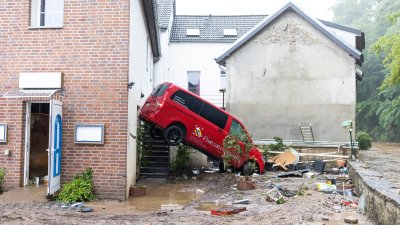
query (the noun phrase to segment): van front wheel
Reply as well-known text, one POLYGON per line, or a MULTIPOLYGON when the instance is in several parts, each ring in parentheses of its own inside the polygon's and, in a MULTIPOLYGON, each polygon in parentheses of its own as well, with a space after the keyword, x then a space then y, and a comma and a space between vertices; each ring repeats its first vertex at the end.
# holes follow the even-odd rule
POLYGON ((167 143, 168 144, 174 146, 178 145, 183 142, 184 138, 186 134, 183 128, 179 126, 175 125, 170 125, 164 132, 164 138, 167 143))

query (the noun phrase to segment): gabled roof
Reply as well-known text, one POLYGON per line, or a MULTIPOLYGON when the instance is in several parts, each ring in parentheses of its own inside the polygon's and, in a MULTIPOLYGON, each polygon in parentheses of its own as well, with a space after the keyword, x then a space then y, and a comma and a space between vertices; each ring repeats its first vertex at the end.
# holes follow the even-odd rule
POLYGON ((347 52, 354 57, 358 61, 362 61, 362 53, 343 40, 338 36, 334 33, 329 31, 322 22, 309 16, 306 14, 294 4, 291 1, 282 8, 270 16, 261 21, 257 26, 250 30, 243 36, 233 43, 231 47, 224 53, 215 60, 219 64, 224 65, 227 58, 239 48, 250 40, 265 28, 275 21, 281 15, 287 11, 290 10, 294 11, 332 41, 338 45, 347 52))
POLYGON ((193 41, 198 42, 233 42, 242 36, 266 17, 266 15, 231 15, 227 16, 213 15, 175 15, 174 21, 170 37, 170 42, 178 42, 182 41, 187 42, 193 41), (200 36, 195 36, 191 35, 187 36, 187 29, 200 29, 200 36), (228 35, 224 36, 224 29, 237 29, 237 36, 228 35))
POLYGON ((158 19, 159 24, 159 28, 164 30, 168 29, 169 22, 171 17, 171 14, 175 12, 175 0, 157 0, 158 10, 158 15, 159 21, 158 19))

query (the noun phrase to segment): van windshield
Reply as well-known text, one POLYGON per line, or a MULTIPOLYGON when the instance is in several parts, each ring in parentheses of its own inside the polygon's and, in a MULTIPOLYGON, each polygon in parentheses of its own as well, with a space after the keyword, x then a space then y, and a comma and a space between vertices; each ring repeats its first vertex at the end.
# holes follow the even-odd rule
POLYGON ((155 88, 151 94, 151 96, 160 96, 164 95, 164 94, 169 86, 169 84, 161 84, 159 85, 155 88))
POLYGON ((244 142, 247 137, 247 134, 245 130, 237 121, 233 120, 231 126, 229 133, 232 135, 239 137, 240 140, 244 142))

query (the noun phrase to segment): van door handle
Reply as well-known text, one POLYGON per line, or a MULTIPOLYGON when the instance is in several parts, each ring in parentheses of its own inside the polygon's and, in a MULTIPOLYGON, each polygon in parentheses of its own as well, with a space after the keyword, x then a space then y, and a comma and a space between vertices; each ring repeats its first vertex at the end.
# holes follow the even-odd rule
POLYGON ((224 131, 222 129, 218 129, 218 132, 222 133, 224 131))

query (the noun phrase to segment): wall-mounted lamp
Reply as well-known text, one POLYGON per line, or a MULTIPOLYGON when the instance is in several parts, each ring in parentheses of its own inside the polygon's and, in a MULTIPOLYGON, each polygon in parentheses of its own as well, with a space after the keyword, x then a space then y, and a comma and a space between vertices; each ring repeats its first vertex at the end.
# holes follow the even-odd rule
POLYGON ((133 85, 134 87, 135 82, 129 82, 128 84, 128 88, 131 89, 132 89, 133 85))
POLYGON ((10 155, 10 151, 9 150, 5 150, 4 153, 5 156, 9 156, 10 155))

